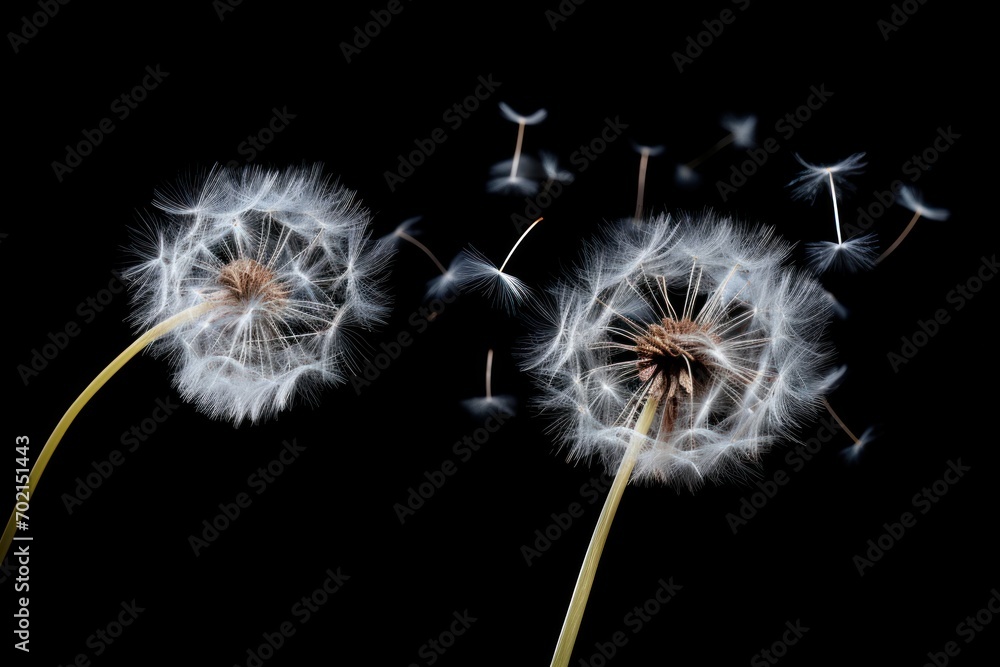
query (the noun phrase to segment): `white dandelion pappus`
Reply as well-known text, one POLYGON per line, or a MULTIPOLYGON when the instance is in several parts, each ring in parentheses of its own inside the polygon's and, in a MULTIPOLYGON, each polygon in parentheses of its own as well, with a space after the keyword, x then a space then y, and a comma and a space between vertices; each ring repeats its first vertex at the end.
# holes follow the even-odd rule
POLYGON ((159 193, 155 203, 168 217, 141 249, 141 261, 124 274, 133 282, 135 310, 131 319, 141 330, 199 304, 211 304, 208 313, 170 332, 152 344, 152 352, 170 357, 175 369, 175 382, 181 395, 213 418, 259 421, 286 407, 295 395, 309 397, 319 384, 341 384, 358 361, 357 335, 384 321, 389 308, 382 286, 391 250, 389 242, 369 242, 367 212, 355 201, 353 193, 324 179, 321 166, 277 172, 252 167, 236 170, 216 168, 197 186, 172 193, 159 193))
POLYGON ((459 281, 466 263, 466 258, 464 254, 460 253, 453 258, 444 272, 427 282, 426 298, 430 299, 446 297, 459 291, 459 281))
POLYGON ((540 151, 541 166, 545 176, 546 186, 556 182, 563 183, 572 183, 575 177, 572 172, 560 168, 557 156, 551 152, 545 151, 540 151))
POLYGON ((853 154, 840 162, 829 165, 821 165, 809 163, 795 153, 794 158, 805 168, 795 179, 788 183, 789 187, 793 187, 792 198, 813 202, 821 189, 829 184, 835 200, 840 197, 840 188, 847 186, 844 179, 849 176, 859 174, 867 164, 864 160, 865 152, 853 154))
POLYGON ((507 159, 494 164, 490 168, 490 173, 493 177, 487 181, 487 190, 492 193, 533 195, 539 191, 539 180, 544 174, 544 167, 533 158, 522 154, 517 160, 507 159))
POLYGON ((740 116, 728 115, 723 118, 721 122, 724 128, 731 133, 732 143, 738 148, 752 148, 755 143, 755 133, 757 121, 756 115, 752 115, 740 116))
POLYGON ((815 278, 786 264, 792 245, 775 237, 769 228, 744 226, 708 213, 699 219, 671 220, 667 215, 611 228, 589 246, 574 273, 551 288, 547 330, 529 342, 523 367, 536 378, 541 393, 534 406, 555 418, 554 429, 573 460, 600 458, 616 475, 587 552, 551 663, 563 667, 569 662, 603 546, 623 492, 629 481, 654 481, 694 490, 707 481, 743 476, 769 447, 789 437, 816 413, 830 381, 825 330, 832 311, 830 301, 815 278))
POLYGON ((901 187, 899 194, 899 201, 901 205, 927 219, 938 221, 942 221, 947 220, 950 215, 949 210, 941 208, 931 208, 926 206, 920 193, 914 187, 907 185, 901 187))
POLYGON ((509 312, 513 312, 517 306, 531 297, 531 290, 522 280, 504 271, 517 248, 534 227, 544 219, 540 217, 535 220, 520 236, 499 268, 481 252, 471 247, 465 250, 459 267, 457 280, 460 286, 483 290, 486 296, 493 299, 509 312))

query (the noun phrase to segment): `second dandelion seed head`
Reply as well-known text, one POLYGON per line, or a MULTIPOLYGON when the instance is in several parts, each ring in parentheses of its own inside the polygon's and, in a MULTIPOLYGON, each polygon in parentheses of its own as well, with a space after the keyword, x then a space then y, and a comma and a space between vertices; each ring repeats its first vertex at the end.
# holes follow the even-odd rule
POLYGON ((791 245, 776 238, 768 228, 744 226, 713 215, 676 221, 664 216, 614 228, 592 244, 573 276, 552 288, 547 331, 531 341, 525 367, 537 377, 542 392, 536 406, 555 417, 555 427, 575 460, 599 456, 610 470, 616 467, 628 449, 640 442, 633 478, 696 488, 707 480, 736 475, 768 447, 791 434, 817 408, 826 378, 828 351, 823 338, 831 307, 817 281, 785 264, 791 245), (656 407, 649 431, 636 425, 647 404, 656 407))

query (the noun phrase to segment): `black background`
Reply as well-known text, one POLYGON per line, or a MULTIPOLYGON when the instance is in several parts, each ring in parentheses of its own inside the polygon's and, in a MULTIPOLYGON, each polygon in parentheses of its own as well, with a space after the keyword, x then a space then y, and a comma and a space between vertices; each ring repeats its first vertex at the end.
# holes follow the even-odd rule
MULTIPOLYGON (((849 375, 829 400, 855 433, 876 426, 879 434, 853 466, 839 454, 851 441, 841 432, 798 472, 779 449, 762 458, 759 482, 785 470, 790 479, 735 535, 726 518, 758 489, 752 481, 705 488, 695 494, 654 487, 627 488, 600 567, 572 664, 604 665, 596 647, 621 630, 628 640, 607 664, 746 664, 781 638, 787 621, 810 628, 779 664, 923 664, 951 640, 961 649, 953 664, 986 665, 999 654, 1000 618, 966 642, 956 626, 985 607, 997 586, 995 447, 995 280, 958 309, 947 297, 997 251, 993 217, 981 203, 994 135, 973 124, 972 110, 986 101, 986 18, 947 2, 908 3, 912 15, 886 38, 878 25, 895 11, 888 1, 857 10, 825 5, 716 2, 651 10, 637 3, 589 1, 554 26, 545 14, 558 4, 447 7, 410 2, 348 63, 341 47, 387 3, 247 2, 220 14, 219 3, 68 3, 15 50, 8 39, 7 201, 0 248, 8 306, 3 470, 14 468, 14 436, 29 435, 34 455, 78 391, 131 339, 128 298, 120 293, 87 324, 77 309, 127 265, 128 231, 150 207, 154 190, 215 162, 247 161, 239 146, 283 109, 294 116, 252 162, 276 168, 320 161, 371 209, 376 237, 419 214, 420 238, 446 263, 470 243, 499 261, 518 237, 510 216, 525 213, 524 197, 488 194, 489 167, 511 156, 517 127, 500 116, 499 101, 525 113, 547 108, 546 121, 526 129, 525 151, 552 150, 575 175, 513 258, 509 271, 538 288, 559 274, 598 225, 633 213, 638 159, 629 142, 666 146, 649 165, 646 211, 715 209, 741 219, 769 223, 797 242, 832 238, 829 205, 791 202, 786 184, 800 170, 793 154, 824 164, 865 150, 869 165, 840 204, 847 223, 895 180, 910 182, 953 216, 945 222, 922 220, 898 250, 872 273, 823 279, 851 313, 830 330, 849 375), (747 154, 729 146, 704 164, 699 187, 678 188, 672 170, 722 138, 721 117, 728 112, 757 114, 759 143, 772 136, 781 147, 725 201, 716 187, 747 154), (405 182, 390 190, 384 174, 440 126, 448 137, 405 182), (917 522, 861 577, 853 560, 908 510, 917 522), (81 331, 26 385, 18 369, 72 320, 81 331), (52 167, 107 116, 116 126, 72 172, 57 178, 52 167), (941 308, 950 317, 909 362, 894 369, 887 358, 941 308), (912 500, 958 460, 971 469, 924 515, 912 500), (112 101, 142 82, 147 66, 169 73, 124 120, 111 111, 112 101), (683 588, 636 633, 624 617, 671 579, 683 588), (736 17, 680 73, 673 57, 725 10, 736 17), (581 172, 570 155, 599 135, 608 118, 628 128, 581 172), (475 91, 480 76, 501 84, 456 130, 441 116, 475 91), (821 86, 832 94, 790 138, 775 125, 821 86), (958 137, 915 182, 903 165, 950 128, 958 137)), ((141 355, 111 380, 74 422, 31 501, 31 664, 70 664, 82 653, 95 664, 241 664, 286 620, 297 630, 265 664, 432 664, 425 645, 465 611, 477 619, 434 665, 548 664, 599 505, 580 491, 602 469, 567 465, 527 403, 534 390, 512 356, 527 322, 496 309, 478 293, 465 293, 418 335, 412 323, 436 269, 416 247, 401 243, 390 282, 394 307, 391 322, 368 338, 373 349, 407 331, 415 341, 368 386, 327 388, 314 406, 300 405, 265 423, 234 428, 182 405, 81 504, 68 514, 63 498, 166 398, 179 403, 166 362, 141 355), (459 403, 481 393, 486 351, 495 348, 494 392, 515 395, 519 410, 466 462, 451 447, 484 423, 459 403), (253 503, 196 557, 188 541, 243 491, 253 503), (394 509, 448 458, 458 470, 402 525, 394 509), (337 568, 350 579, 304 625, 291 608, 337 568), (529 567, 521 551, 575 501, 585 510, 529 567), (247 482, 293 438, 305 450, 258 496, 247 482), (132 600, 145 611, 99 656, 91 637, 132 600)), ((13 656, 15 595, 11 576, 2 574, 4 656, 13 656)), ((892 205, 872 225, 884 247, 902 231, 911 213, 892 205)), ((17 1, 6 11, 5 32, 21 32, 40 5, 17 1)))

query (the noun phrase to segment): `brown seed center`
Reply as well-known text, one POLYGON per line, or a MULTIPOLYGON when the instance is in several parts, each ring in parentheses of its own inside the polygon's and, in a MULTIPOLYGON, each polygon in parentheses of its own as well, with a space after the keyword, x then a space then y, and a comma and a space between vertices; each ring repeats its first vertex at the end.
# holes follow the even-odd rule
POLYGON ((637 363, 640 381, 653 381, 651 392, 659 399, 673 399, 681 388, 689 395, 693 393, 694 385, 692 374, 696 374, 709 365, 704 337, 694 337, 698 332, 712 336, 706 328, 689 319, 676 320, 665 318, 658 324, 649 325, 645 334, 636 339, 635 350, 639 358, 637 363))
POLYGON ((220 271, 218 280, 226 289, 226 296, 243 303, 253 300, 272 302, 280 301, 288 296, 288 289, 276 280, 276 274, 270 269, 253 259, 241 258, 226 264, 220 271))

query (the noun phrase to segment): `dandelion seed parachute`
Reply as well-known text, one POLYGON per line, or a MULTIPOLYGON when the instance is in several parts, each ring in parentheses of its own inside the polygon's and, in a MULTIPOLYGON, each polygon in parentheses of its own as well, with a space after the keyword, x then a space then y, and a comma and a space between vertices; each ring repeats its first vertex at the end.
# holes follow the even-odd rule
POLYGON ((506 103, 500 101, 499 107, 503 116, 512 122, 527 125, 534 125, 542 122, 547 116, 547 109, 540 109, 527 116, 524 116, 518 113, 506 103))
POLYGON ((462 253, 453 258, 446 270, 434 278, 427 282, 426 298, 442 298, 459 291, 459 281, 464 272, 464 268, 466 264, 466 256, 462 253))
POLYGON ((499 268, 483 254, 474 248, 466 249, 463 254, 463 260, 458 271, 458 283, 464 287, 483 290, 487 297, 491 297, 509 312, 514 312, 518 306, 532 298, 532 291, 523 281, 504 271, 513 254, 524 239, 544 218, 538 218, 522 233, 499 268))
POLYGON ((860 458, 870 442, 875 439, 875 431, 874 427, 868 427, 859 438, 856 439, 853 444, 841 450, 840 455, 844 457, 849 463, 856 463, 860 458))
POLYGON ((487 189, 490 193, 524 195, 534 195, 539 189, 539 181, 544 175, 544 168, 535 159, 522 154, 516 162, 510 159, 501 161, 491 166, 490 172, 494 177, 487 180, 487 189), (517 171, 515 175, 514 171, 515 167, 517 171))
POLYGON ((541 166, 545 176, 545 180, 550 183, 558 182, 563 183, 571 183, 574 179, 574 175, 572 172, 559 168, 558 159, 556 155, 547 151, 540 151, 541 166))
POLYGON ((842 161, 829 165, 818 165, 806 161, 795 153, 795 158, 805 169, 787 185, 792 188, 792 198, 813 202, 820 191, 832 180, 835 185, 835 197, 840 197, 840 192, 837 188, 847 187, 846 178, 860 173, 867 164, 864 160, 866 154, 862 152, 853 154, 842 161))
POLYGON ((509 312, 514 312, 518 306, 531 297, 531 290, 523 281, 499 268, 481 252, 473 248, 465 250, 459 264, 457 282, 464 289, 481 290, 484 294, 509 312))
POLYGON ((732 136, 732 142, 736 148, 750 148, 754 146, 755 142, 755 133, 757 121, 756 115, 739 116, 727 115, 720 121, 724 128, 730 132, 732 136))
MULTIPOLYGON (((499 105, 503 116, 509 120, 518 124, 518 131, 513 158, 508 162, 502 162, 492 168, 494 173, 499 169, 504 169, 508 164, 510 169, 509 176, 491 179, 488 183, 488 190, 492 192, 502 192, 526 194, 534 194, 538 188, 538 184, 520 170, 522 159, 521 155, 525 126, 541 123, 547 116, 546 109, 540 109, 528 116, 522 116, 505 103, 501 102, 499 105)), ((532 166, 531 171, 537 171, 537 167, 532 166)))
POLYGON ((795 155, 796 160, 806 168, 788 184, 793 190, 792 199, 803 199, 812 202, 823 187, 828 185, 833 205, 837 242, 814 242, 806 245, 807 262, 814 271, 821 273, 831 269, 854 272, 873 268, 877 262, 877 237, 872 233, 844 241, 842 237, 837 202, 846 177, 859 173, 866 164, 863 160, 865 153, 857 153, 840 162, 830 165, 814 165, 795 155))
POLYGON ((805 244, 806 261, 811 268, 818 273, 822 273, 832 269, 849 273, 869 270, 875 266, 878 254, 876 237, 871 233, 839 243, 828 241, 810 242, 805 244))
POLYGON ((938 221, 942 221, 947 220, 950 215, 949 210, 941 208, 931 208, 926 206, 919 191, 909 185, 905 185, 900 189, 899 196, 899 201, 901 205, 927 219, 938 221))

